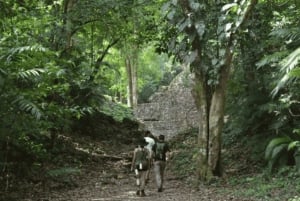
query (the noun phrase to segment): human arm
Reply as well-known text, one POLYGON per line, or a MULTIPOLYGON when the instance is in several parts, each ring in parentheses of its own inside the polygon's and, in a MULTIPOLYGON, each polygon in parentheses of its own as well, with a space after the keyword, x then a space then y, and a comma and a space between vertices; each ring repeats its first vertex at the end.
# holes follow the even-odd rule
POLYGON ((135 170, 134 169, 134 167, 136 159, 136 149, 134 149, 133 154, 133 156, 131 166, 131 171, 135 170))
POLYGON ((166 157, 166 161, 168 161, 171 157, 171 151, 169 145, 170 144, 166 144, 166 150, 165 148, 166 157))

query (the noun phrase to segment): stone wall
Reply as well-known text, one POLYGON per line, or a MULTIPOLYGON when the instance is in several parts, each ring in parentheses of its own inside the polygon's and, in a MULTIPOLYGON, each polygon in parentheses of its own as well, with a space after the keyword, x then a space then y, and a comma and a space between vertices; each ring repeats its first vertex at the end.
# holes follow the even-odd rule
POLYGON ((161 89, 149 98, 150 103, 139 104, 135 111, 135 115, 142 123, 144 127, 143 129, 148 129, 156 136, 163 134, 169 139, 181 132, 189 129, 198 127, 199 117, 195 107, 194 100, 191 94, 192 79, 190 73, 186 71, 183 71, 175 77, 175 78, 168 87, 164 87, 160 88, 161 89))

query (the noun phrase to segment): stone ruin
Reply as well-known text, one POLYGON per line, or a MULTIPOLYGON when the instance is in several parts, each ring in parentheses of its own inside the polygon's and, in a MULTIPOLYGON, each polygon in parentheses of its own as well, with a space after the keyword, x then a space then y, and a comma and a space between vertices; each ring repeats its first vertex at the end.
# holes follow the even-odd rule
POLYGON ((143 126, 142 130, 146 129, 151 131, 154 136, 157 136, 161 134, 165 135, 167 140, 175 136, 179 133, 183 132, 192 128, 197 128, 199 123, 199 116, 191 92, 193 82, 191 74, 186 70, 184 70, 173 79, 169 86, 165 86, 160 88, 156 93, 151 96, 148 103, 139 104, 135 110, 135 114, 136 118, 140 121, 143 126))

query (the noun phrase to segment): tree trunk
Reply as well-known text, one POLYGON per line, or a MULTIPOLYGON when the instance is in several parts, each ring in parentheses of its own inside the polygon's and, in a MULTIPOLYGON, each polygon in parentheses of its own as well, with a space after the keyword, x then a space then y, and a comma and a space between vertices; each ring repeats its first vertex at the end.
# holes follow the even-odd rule
POLYGON ((133 52, 126 56, 126 58, 125 62, 127 75, 128 81, 127 92, 128 90, 127 105, 130 107, 134 108, 137 106, 138 98, 138 75, 137 71, 138 67, 138 53, 137 48, 133 47, 132 49, 134 50, 132 51, 133 52))
POLYGON ((207 89, 205 85, 204 79, 200 74, 196 73, 195 72, 194 86, 192 92, 195 102, 195 104, 198 110, 200 118, 199 126, 198 141, 198 172, 199 180, 204 180, 211 175, 211 171, 209 171, 208 162, 208 157, 209 149, 208 145, 209 133, 208 127, 209 129, 209 121, 208 117, 209 105, 207 99, 207 89))
POLYGON ((133 60, 132 77, 132 107, 135 108, 136 108, 138 101, 138 75, 137 71, 138 67, 138 48, 136 47, 134 47, 133 54, 133 60))
POLYGON ((132 95, 133 93, 132 88, 133 90, 132 82, 133 84, 132 77, 132 69, 131 60, 130 56, 127 56, 125 60, 125 63, 127 75, 128 82, 127 91, 127 103, 128 107, 132 107, 133 105, 133 98, 132 100, 133 95, 132 95))
POLYGON ((221 136, 224 123, 223 118, 224 120, 225 93, 228 79, 229 75, 230 65, 224 66, 221 73, 220 84, 216 86, 212 96, 208 96, 209 89, 203 77, 199 74, 195 73, 195 84, 192 93, 194 97, 196 106, 200 115, 198 139, 199 153, 198 151, 199 175, 199 180, 209 180, 213 176, 222 176, 221 155, 221 136))

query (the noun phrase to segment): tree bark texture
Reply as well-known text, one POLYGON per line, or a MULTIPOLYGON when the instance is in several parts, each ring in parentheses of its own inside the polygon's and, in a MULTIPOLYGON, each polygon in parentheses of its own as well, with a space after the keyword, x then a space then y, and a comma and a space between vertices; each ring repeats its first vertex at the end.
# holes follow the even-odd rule
POLYGON ((127 54, 125 61, 126 70, 127 74, 128 81, 127 92, 128 90, 127 105, 130 107, 134 108, 137 106, 138 100, 138 71, 137 73, 138 65, 138 51, 137 47, 133 46, 134 47, 130 47, 132 51, 128 53, 124 53, 127 54))
POLYGON ((133 52, 133 65, 132 72, 132 107, 135 108, 137 107, 138 99, 138 68, 138 51, 137 47, 134 47, 133 52))
POLYGON ((203 77, 199 74, 195 73, 194 86, 192 92, 195 102, 195 104, 198 110, 200 118, 199 123, 198 144, 198 172, 199 180, 206 180, 208 174, 211 175, 211 172, 209 171, 208 162, 207 163, 209 150, 208 148, 209 130, 208 131, 209 125, 208 112, 209 106, 207 100, 206 86, 204 84, 203 77))
POLYGON ((133 89, 132 82, 133 84, 132 79, 132 69, 131 60, 130 56, 126 56, 125 60, 125 64, 127 75, 128 82, 127 91, 127 103, 128 107, 132 107, 133 103, 133 98, 132 100, 133 95, 131 94, 133 94, 132 89, 133 89))
MULTIPOLYGON (((207 84, 207 79, 200 71, 195 73, 195 84, 192 93, 194 97, 196 106, 200 114, 199 126, 198 143, 199 150, 198 154, 199 172, 198 172, 200 180, 209 180, 213 176, 222 176, 221 149, 222 135, 222 131, 224 123, 224 113, 227 83, 228 81, 233 55, 234 43, 236 31, 244 24, 254 6, 257 2, 257 0, 250 0, 239 24, 236 28, 230 35, 225 46, 226 52, 224 58, 222 58, 223 64, 220 69, 218 84, 214 86, 212 92, 207 84)), ((202 55, 200 54, 202 47, 202 41, 198 41, 191 45, 198 51, 197 62, 194 62, 201 66, 202 55)), ((188 4, 186 0, 181 0, 181 6, 187 6, 188 4)))

